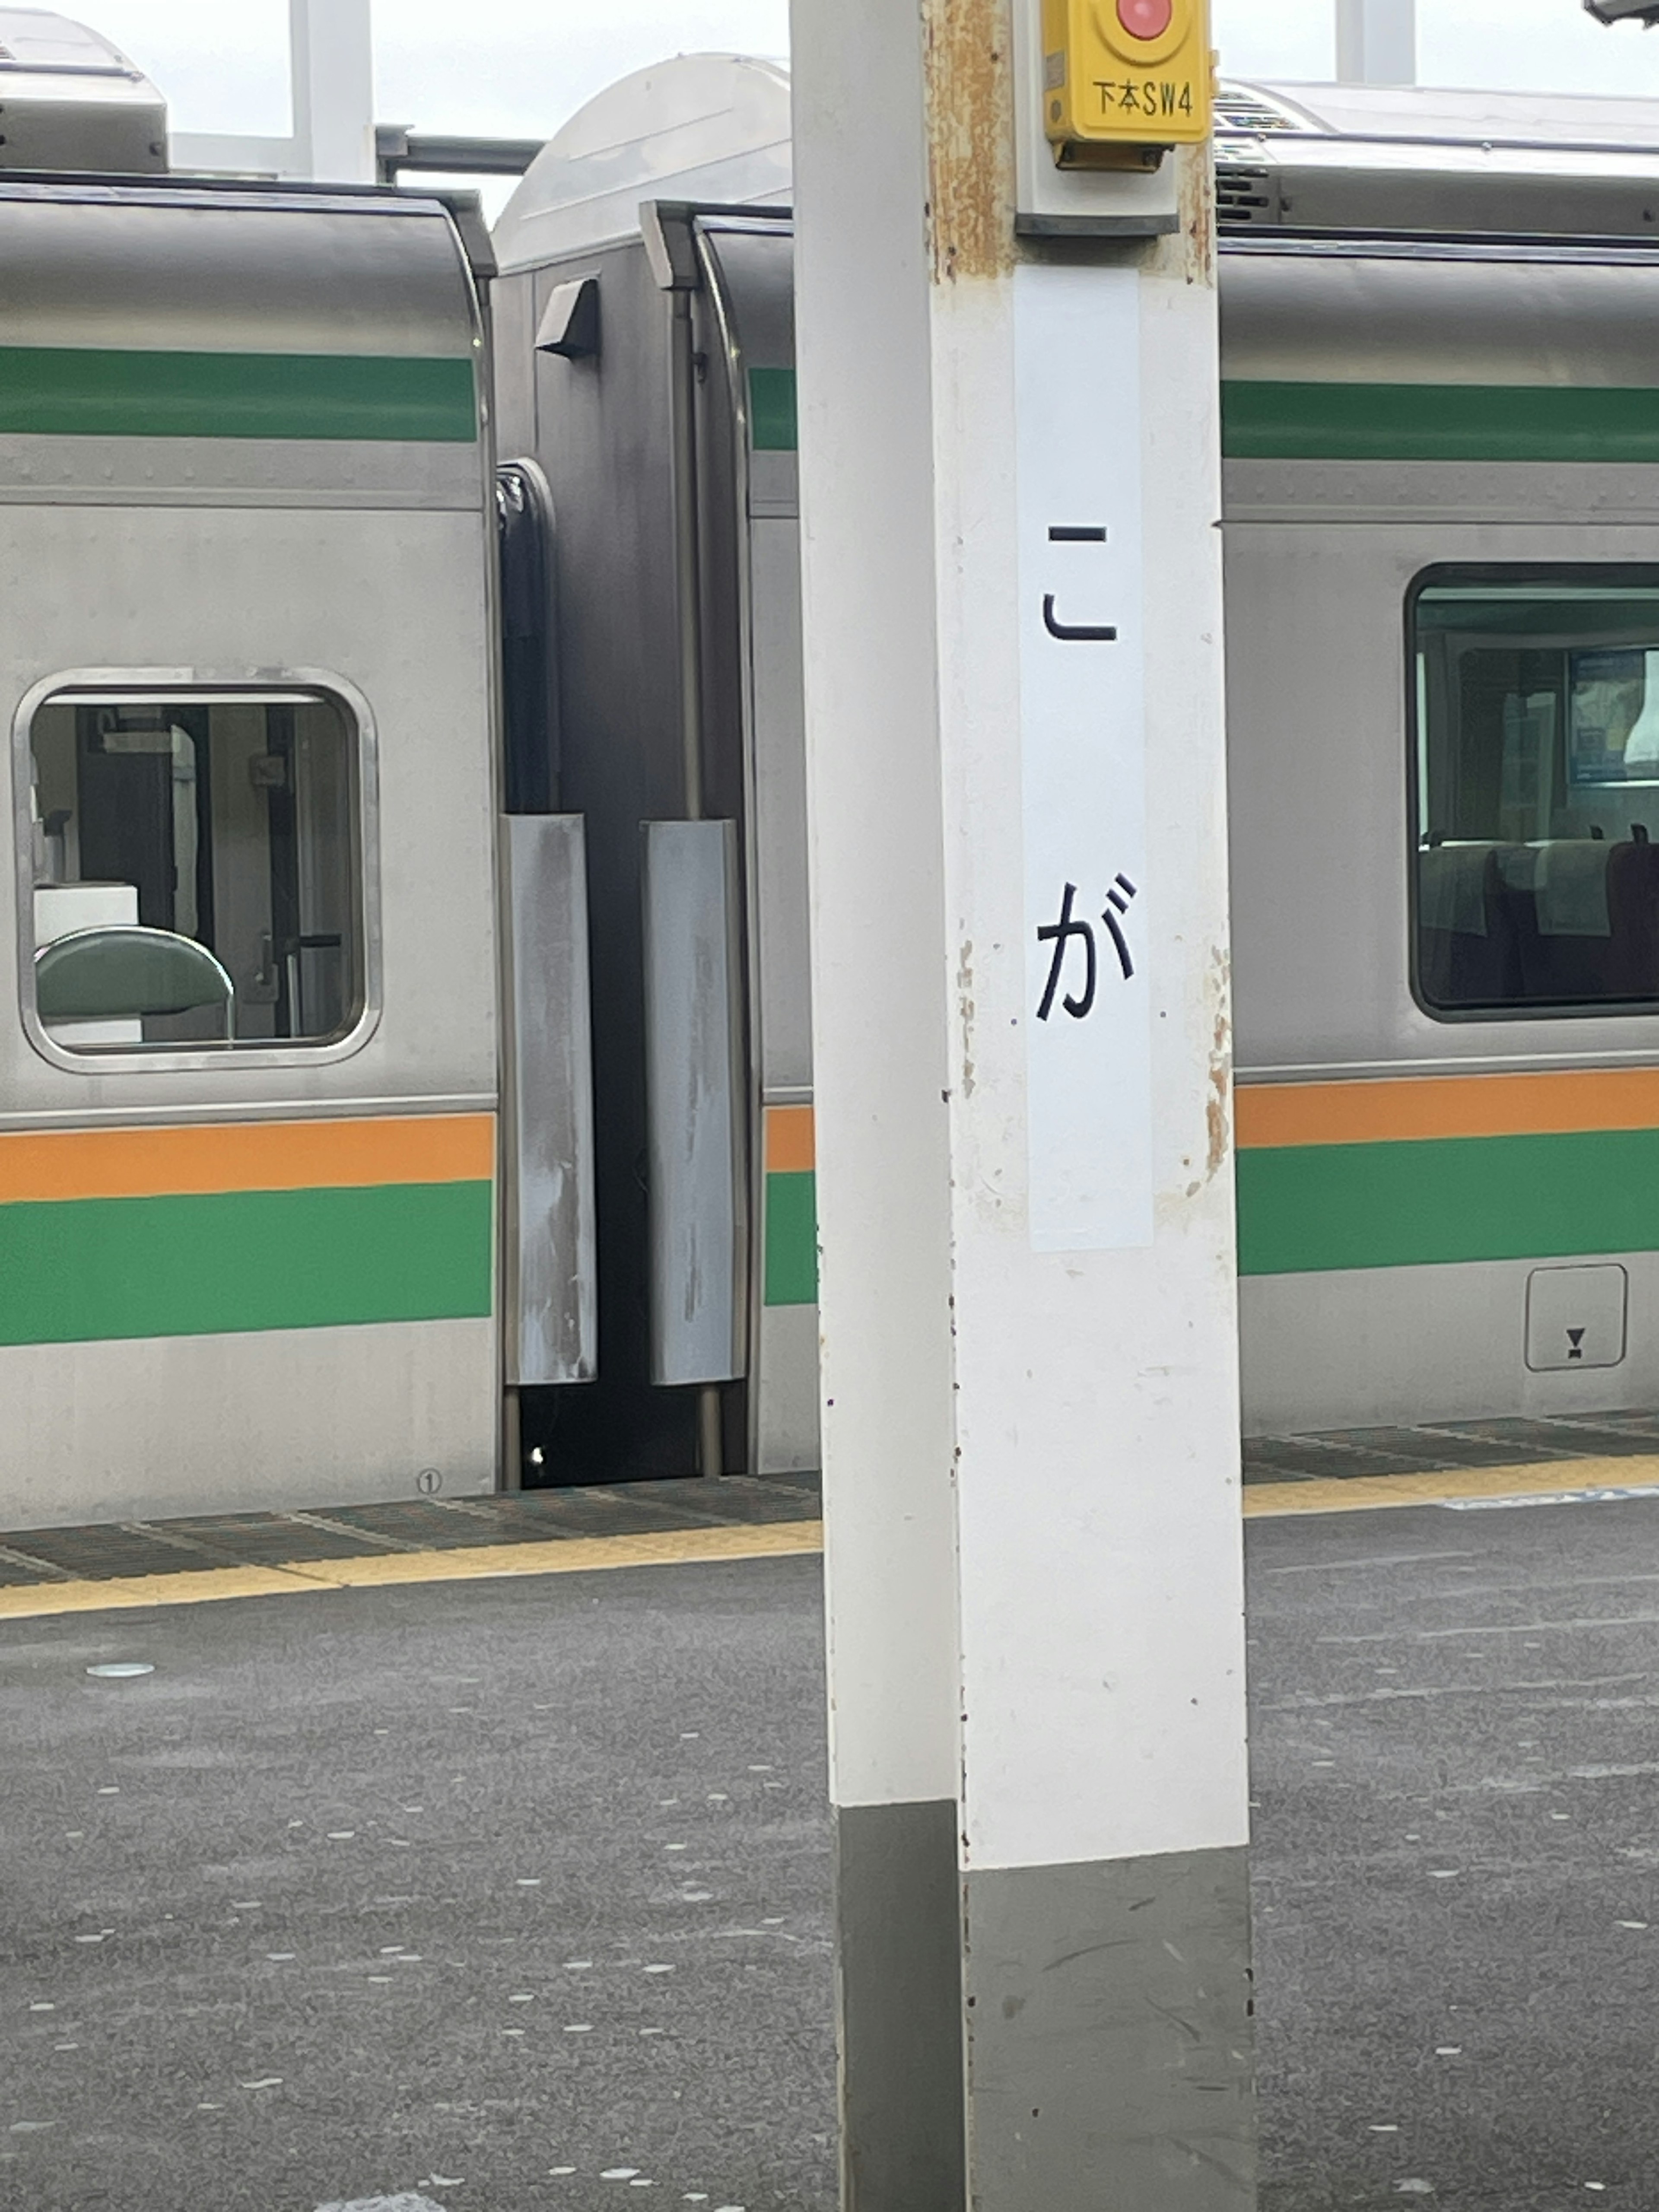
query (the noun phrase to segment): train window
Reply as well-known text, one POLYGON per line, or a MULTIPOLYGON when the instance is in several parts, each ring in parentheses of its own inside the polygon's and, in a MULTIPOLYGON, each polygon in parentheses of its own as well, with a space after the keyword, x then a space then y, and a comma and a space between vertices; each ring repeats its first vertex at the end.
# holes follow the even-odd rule
POLYGON ((1416 581, 1407 611, 1412 657, 1414 981, 1418 1001, 1435 1017, 1655 1010, 1659 997, 1659 568, 1434 568, 1416 581))
POLYGON ((362 738, 356 717, 335 695, 308 690, 99 690, 63 688, 44 699, 29 719, 19 762, 28 780, 27 878, 32 886, 28 1002, 48 1042, 88 1056, 331 1043, 352 1031, 366 1007, 361 783, 362 738))

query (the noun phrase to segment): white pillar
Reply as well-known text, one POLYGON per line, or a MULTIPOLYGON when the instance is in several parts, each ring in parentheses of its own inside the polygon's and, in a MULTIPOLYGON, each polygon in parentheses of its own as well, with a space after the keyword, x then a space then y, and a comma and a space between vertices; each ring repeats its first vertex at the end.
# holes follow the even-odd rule
POLYGON ((798 322, 833 1793, 836 1820, 844 2203, 860 2212, 1241 2212, 1254 2201, 1242 1579, 1231 1154, 1214 269, 1205 153, 1182 155, 1181 232, 1157 241, 1016 238, 1008 9, 1036 0, 797 0, 793 26, 798 322))
POLYGON ((376 177, 372 52, 372 0, 289 0, 289 64, 293 127, 290 137, 272 138, 217 133, 172 133, 170 161, 176 171, 349 183, 374 182, 376 177))
POLYGON ((294 124, 296 152, 305 174, 328 182, 374 182, 376 175, 374 116, 371 0, 289 0, 294 124))
POLYGON ((1336 0, 1336 75, 1340 82, 1410 86, 1416 82, 1416 0, 1336 0))

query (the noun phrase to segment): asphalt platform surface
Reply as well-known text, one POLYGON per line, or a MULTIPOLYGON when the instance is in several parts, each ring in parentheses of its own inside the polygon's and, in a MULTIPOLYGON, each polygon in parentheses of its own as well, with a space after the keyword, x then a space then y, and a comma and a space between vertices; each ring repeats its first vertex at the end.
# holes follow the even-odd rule
MULTIPOLYGON (((8 2212, 303 2212, 355 2203, 481 2212, 662 2203, 833 2212, 834 2075, 817 1561, 783 1558, 286 1596, 0 1622, 0 2204, 8 2212), (155 1668, 128 1680, 88 1675, 112 1661, 155 1668)), ((1659 2211, 1659 1499, 1502 1510, 1400 1510, 1259 1521, 1249 1526, 1264 2212, 1330 2212, 1425 2199, 1450 2212, 1548 2212, 1598 2203, 1659 2211)))

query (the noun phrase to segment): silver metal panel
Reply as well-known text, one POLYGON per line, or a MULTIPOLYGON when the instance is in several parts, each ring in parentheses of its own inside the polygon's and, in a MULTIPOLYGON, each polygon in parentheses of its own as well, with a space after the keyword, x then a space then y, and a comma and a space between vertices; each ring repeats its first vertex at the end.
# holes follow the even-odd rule
POLYGON ((1602 1369, 1618 1366, 1626 1356, 1629 1283, 1623 1267, 1604 1263, 1587 1266, 1547 1267, 1533 1269, 1527 1291, 1526 1364, 1534 1371, 1570 1370, 1576 1367, 1602 1369))
POLYGON ((483 471, 477 446, 454 442, 78 436, 68 438, 0 434, 0 503, 98 506, 246 504, 479 510, 483 504, 483 471))
POLYGON ((1224 465, 1224 508, 1228 521, 1331 523, 1339 520, 1347 526, 1459 523, 1528 522, 1546 516, 1553 525, 1659 524, 1659 467, 1622 463, 1367 462, 1313 460, 1231 460, 1224 465))
POLYGON ((757 1472, 769 1474, 817 1468, 821 1464, 818 1308, 815 1305, 763 1305, 759 1313, 757 1392, 757 1472))
POLYGON ((1235 139, 1218 149, 1218 205, 1224 223, 1245 225, 1260 235, 1278 223, 1307 230, 1439 233, 1651 237, 1652 155, 1638 151, 1444 143, 1405 138, 1358 143, 1321 137, 1298 137, 1274 131, 1251 143, 1235 139))
POLYGON ((728 822, 656 822, 645 824, 644 936, 652 1306, 652 1379, 665 1385, 731 1380, 742 1374, 748 1214, 739 1136, 736 1066, 737 938, 739 909, 735 825, 728 822))
POLYGON ((494 418, 497 453, 502 460, 514 454, 533 454, 538 447, 536 356, 533 343, 534 286, 527 275, 493 283, 489 295, 494 418))
POLYGON ((302 198, 198 195, 198 204, 181 211, 176 194, 112 187, 96 194, 0 196, 0 249, 7 275, 0 305, 0 345, 298 354, 447 356, 470 355, 477 333, 474 297, 459 237, 436 203, 307 204, 302 198))
POLYGON ((0 1348, 0 1510, 9 1529, 224 1511, 277 1510, 434 1494, 465 1496, 494 1487, 498 1386, 494 1323, 475 1319, 239 1334, 0 1348))
POLYGON ((1370 256, 1357 246, 1336 254, 1235 253, 1222 257, 1221 317, 1223 378, 1378 382, 1470 382, 1519 386, 1646 386, 1654 381, 1656 337, 1659 337, 1659 267, 1612 253, 1598 264, 1539 259, 1516 246, 1510 259, 1370 256))
MULTIPOLYGON (((1525 1362, 1529 1263, 1526 1260, 1244 1278, 1240 1283, 1244 1432, 1279 1434, 1368 1425, 1400 1425, 1502 1414, 1539 1418, 1650 1407, 1659 1401, 1659 1253, 1617 1255, 1630 1285, 1627 1355, 1617 1366, 1531 1371, 1525 1362)), ((1583 1267, 1606 1266, 1605 1255, 1587 1255, 1583 1267)))
POLYGON ((799 511, 799 456, 793 452, 763 449, 751 452, 749 458, 749 512, 751 517, 797 517, 799 511))
POLYGON ((506 1136, 511 1182, 505 1220, 503 1344, 507 1382, 515 1385, 566 1382, 591 1379, 596 1366, 595 1239, 586 884, 583 825, 580 816, 504 817, 505 904, 507 927, 510 1105, 506 1136))
POLYGON ((1409 991, 1406 596, 1413 578, 1431 563, 1655 560, 1659 543, 1653 530, 1609 525, 1593 532, 1556 523, 1547 507, 1529 524, 1472 526, 1448 520, 1380 531, 1333 520, 1304 525, 1229 522, 1226 533, 1229 774, 1237 1061, 1241 1073, 1483 1069, 1659 1060, 1659 1015, 1435 1021, 1418 1007, 1409 991))

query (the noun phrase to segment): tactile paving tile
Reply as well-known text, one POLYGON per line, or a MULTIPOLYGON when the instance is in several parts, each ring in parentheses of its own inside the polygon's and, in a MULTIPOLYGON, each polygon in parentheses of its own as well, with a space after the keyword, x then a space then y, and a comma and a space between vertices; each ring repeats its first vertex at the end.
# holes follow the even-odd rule
POLYGON ((38 1565, 30 1564, 21 1557, 9 1557, 0 1552, 0 1587, 35 1586, 61 1579, 43 1563, 38 1565))
POLYGON ((1243 1480, 1245 1483, 1314 1479, 1291 1441, 1268 1437, 1244 1439, 1242 1457, 1243 1480))
POLYGON ((157 1540, 144 1529, 132 1530, 115 1524, 30 1531, 16 1535, 6 1547, 26 1559, 37 1559, 79 1579, 106 1579, 176 1572, 189 1564, 176 1548, 157 1540))
POLYGON ((1659 1443, 1659 1412, 1650 1410, 1627 1411, 1618 1410, 1595 1413, 1577 1417, 1577 1420, 1594 1424, 1602 1428, 1643 1437, 1649 1443, 1659 1443))
MULTIPOLYGON (((628 1485, 611 1489, 585 1486, 520 1493, 470 1503, 487 1510, 489 1524, 501 1534, 476 1540, 550 1540, 560 1535, 595 1536, 662 1532, 687 1526, 686 1516, 652 1504, 647 1493, 654 1485, 628 1485)), ((482 1527, 487 1514, 480 1513, 482 1527)))
POLYGON ((707 1487, 715 1492, 722 1508, 722 1517, 735 1524, 769 1524, 820 1518, 823 1511, 822 1492, 815 1478, 811 1483, 794 1480, 734 1476, 721 1478, 716 1484, 654 1485, 653 1492, 683 1488, 694 1492, 707 1487))
POLYGON ((1379 1428, 1244 1438, 1244 1481, 1248 1483, 1425 1473, 1443 1473, 1460 1468, 1537 1464, 1593 1456, 1636 1456, 1659 1451, 1659 1413, 1594 1413, 1557 1419, 1506 1418, 1449 1421, 1413 1428, 1379 1428))
POLYGON ((1377 1472, 1401 1471, 1403 1467, 1423 1472, 1444 1472, 1455 1468, 1476 1468, 1514 1463, 1516 1455, 1512 1447, 1434 1428, 1374 1428, 1317 1434, 1303 1441, 1337 1443, 1358 1454, 1369 1452, 1386 1455, 1398 1463, 1394 1469, 1377 1468, 1377 1472))
POLYGON ((602 1496, 626 1501, 630 1507, 664 1516, 664 1525, 696 1527, 734 1525, 759 1517, 747 1510, 738 1483, 726 1478, 716 1480, 687 1478, 604 1486, 602 1496))
POLYGON ((1594 1415, 1579 1421, 1500 1420, 1436 1424, 1436 1431, 1475 1437, 1502 1446, 1508 1459, 1516 1464, 1596 1455, 1634 1455, 1653 1452, 1659 1445, 1659 1437, 1644 1436, 1639 1432, 1599 1426, 1594 1415))
MULTIPOLYGON (((157 1534, 183 1537, 217 1554, 222 1563, 277 1566, 289 1561, 383 1555, 387 1547, 367 1535, 359 1537, 320 1528, 284 1515, 246 1515, 175 1519, 155 1524, 157 1534)), ((182 1551, 167 1547, 167 1566, 151 1571, 183 1571, 189 1565, 182 1551)), ((199 1563, 205 1567, 214 1562, 204 1557, 199 1563)))
POLYGON ((815 1477, 661 1481, 598 1488, 552 1489, 455 1499, 416 1499, 309 1509, 303 1513, 219 1514, 137 1523, 27 1532, 13 1540, 14 1559, 0 1559, 0 1587, 71 1577, 97 1579, 176 1573, 231 1565, 263 1565, 377 1556, 406 1550, 465 1548, 486 1545, 802 1521, 821 1510, 815 1477))
MULTIPOLYGON (((375 1505, 343 1507, 320 1510, 318 1517, 385 1540, 386 1548, 409 1547, 418 1549, 467 1547, 513 1538, 494 1511, 495 1499, 487 1497, 445 1504, 421 1499, 375 1505)), ((534 1534, 558 1533, 538 1528, 534 1534)))
POLYGON ((1252 1482, 1388 1475, 1430 1471, 1422 1457, 1350 1445, 1340 1437, 1273 1437, 1246 1440, 1244 1480, 1252 1482))

